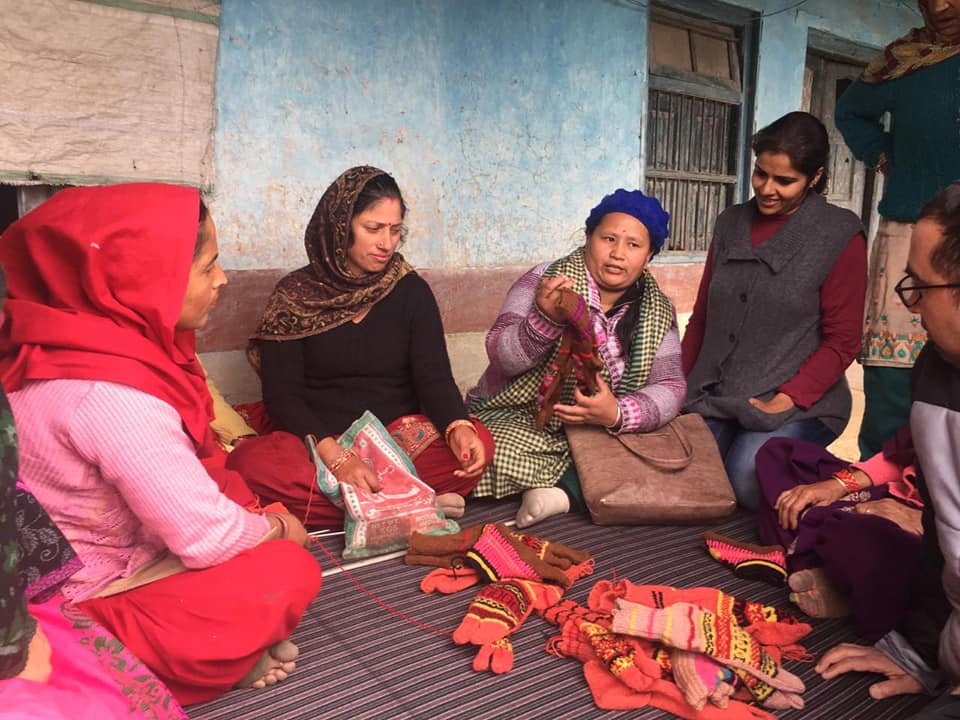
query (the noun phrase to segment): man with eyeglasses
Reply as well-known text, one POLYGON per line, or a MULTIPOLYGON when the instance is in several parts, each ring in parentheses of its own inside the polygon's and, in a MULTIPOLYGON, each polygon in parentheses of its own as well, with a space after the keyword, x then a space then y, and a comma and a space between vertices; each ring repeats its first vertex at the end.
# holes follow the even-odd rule
MULTIPOLYGON (((954 182, 924 206, 912 234, 905 276, 895 288, 905 306, 918 313, 929 340, 918 358, 912 374, 910 428, 918 466, 917 485, 924 500, 923 570, 919 586, 912 590, 912 606, 901 624, 872 647, 841 643, 822 656, 815 669, 827 680, 850 671, 873 672, 887 677, 871 686, 869 692, 875 700, 906 693, 936 693, 952 687, 957 693, 960 681, 960 182, 954 182)), ((915 716, 913 720, 931 720, 960 717, 960 694, 947 693, 915 716)), ((902 568, 890 567, 889 572, 903 572, 902 568)))

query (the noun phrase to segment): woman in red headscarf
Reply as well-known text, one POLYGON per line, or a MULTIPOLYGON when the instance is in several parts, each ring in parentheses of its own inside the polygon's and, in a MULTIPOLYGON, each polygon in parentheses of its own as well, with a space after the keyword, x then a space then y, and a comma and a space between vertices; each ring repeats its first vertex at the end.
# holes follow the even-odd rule
POLYGON ((236 686, 261 687, 283 679, 293 669, 297 648, 287 639, 320 586, 320 567, 303 546, 307 538, 301 524, 286 512, 256 512, 256 500, 239 475, 224 469, 224 456, 210 431, 211 403, 194 347, 194 331, 204 325, 226 279, 219 265, 215 227, 195 189, 157 184, 65 189, 11 226, 0 237, 0 261, 9 275, 9 293, 0 334, 0 377, 7 390, 20 433, 20 476, 70 542, 85 565, 63 585, 63 594, 117 636, 163 680, 182 704, 209 700, 236 686))

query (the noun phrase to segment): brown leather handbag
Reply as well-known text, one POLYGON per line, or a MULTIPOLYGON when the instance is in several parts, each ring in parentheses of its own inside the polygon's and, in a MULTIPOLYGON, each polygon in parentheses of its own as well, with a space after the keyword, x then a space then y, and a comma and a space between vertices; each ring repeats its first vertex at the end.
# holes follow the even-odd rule
POLYGON ((662 524, 700 523, 726 517, 736 510, 736 500, 713 436, 700 414, 679 415, 661 429, 648 433, 626 433, 614 436, 597 426, 564 426, 586 504, 594 523, 601 525, 662 524))

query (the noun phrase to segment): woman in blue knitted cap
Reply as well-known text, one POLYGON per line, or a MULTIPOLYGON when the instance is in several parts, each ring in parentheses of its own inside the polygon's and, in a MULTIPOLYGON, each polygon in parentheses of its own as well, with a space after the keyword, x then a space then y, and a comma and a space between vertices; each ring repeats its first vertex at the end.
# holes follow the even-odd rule
POLYGON ((669 216, 657 200, 638 191, 619 190, 605 197, 586 219, 585 244, 563 258, 533 267, 512 286, 485 341, 490 365, 467 397, 470 410, 492 431, 497 449, 473 495, 501 498, 523 492, 523 501, 516 519, 518 527, 527 527, 558 513, 585 509, 562 424, 590 424, 605 427, 610 433, 647 432, 660 427, 676 416, 687 389, 680 362, 680 347, 674 309, 647 268, 667 238, 669 216), (569 364, 573 371, 565 378, 562 368, 569 364))

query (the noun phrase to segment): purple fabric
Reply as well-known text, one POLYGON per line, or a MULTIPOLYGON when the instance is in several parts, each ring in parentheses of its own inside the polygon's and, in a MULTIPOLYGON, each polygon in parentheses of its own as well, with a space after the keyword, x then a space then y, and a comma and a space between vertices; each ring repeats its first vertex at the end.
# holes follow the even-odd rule
POLYGON ((896 625, 906 610, 909 591, 914 584, 914 572, 919 566, 921 539, 886 519, 850 512, 857 504, 889 497, 886 486, 866 488, 826 507, 812 507, 802 513, 797 531, 786 530, 780 526, 773 506, 781 493, 798 485, 817 483, 849 465, 814 443, 777 437, 763 445, 756 455, 756 469, 762 497, 757 519, 760 539, 763 544, 781 544, 787 549, 788 572, 821 566, 832 583, 849 599, 851 619, 860 634, 870 641, 876 640, 896 625))

